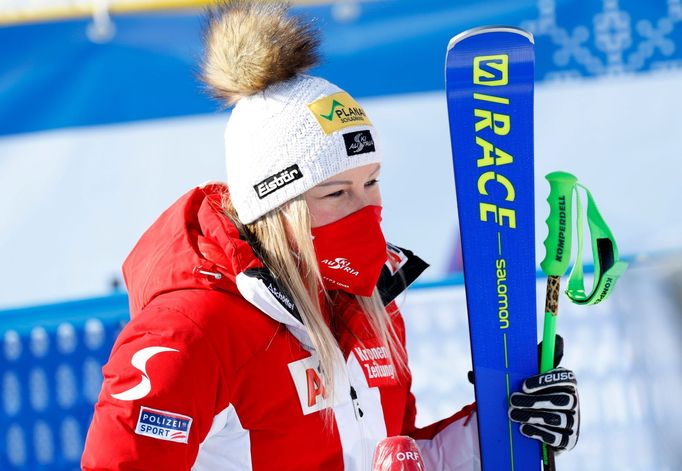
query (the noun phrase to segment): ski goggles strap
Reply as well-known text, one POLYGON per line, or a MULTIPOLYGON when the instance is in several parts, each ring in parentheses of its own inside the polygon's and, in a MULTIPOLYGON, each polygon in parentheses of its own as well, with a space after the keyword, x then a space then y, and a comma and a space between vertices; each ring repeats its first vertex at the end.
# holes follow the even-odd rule
POLYGON ((577 250, 576 261, 570 274, 566 294, 573 303, 586 305, 597 304, 605 300, 613 290, 618 279, 624 272, 628 264, 620 260, 617 245, 612 233, 599 211, 589 189, 576 182, 573 189, 576 197, 576 214, 577 250), (586 293, 584 283, 584 271, 582 258, 583 240, 583 206, 578 188, 583 189, 587 197, 587 220, 590 234, 594 264, 594 282, 590 294, 586 293))

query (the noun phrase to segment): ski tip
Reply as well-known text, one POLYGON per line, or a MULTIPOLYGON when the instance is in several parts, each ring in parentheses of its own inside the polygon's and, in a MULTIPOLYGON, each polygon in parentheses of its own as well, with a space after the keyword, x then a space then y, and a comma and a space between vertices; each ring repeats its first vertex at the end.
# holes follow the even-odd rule
POLYGON ((529 32, 517 27, 501 25, 494 25, 492 26, 483 26, 470 29, 456 35, 449 41, 447 50, 449 51, 458 43, 465 39, 476 35, 494 32, 504 32, 513 33, 526 37, 531 44, 534 44, 534 36, 529 32))

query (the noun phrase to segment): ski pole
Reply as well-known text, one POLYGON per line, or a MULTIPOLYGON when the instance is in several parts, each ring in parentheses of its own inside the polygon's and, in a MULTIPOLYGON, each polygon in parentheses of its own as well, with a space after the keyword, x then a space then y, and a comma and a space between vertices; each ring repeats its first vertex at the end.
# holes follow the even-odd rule
MULTIPOLYGON (((560 285, 560 277, 567 271, 570 260, 571 250, 571 209, 573 188, 577 182, 576 177, 565 172, 553 172, 545 176, 550 185, 550 194, 547 200, 550 207, 550 213, 546 221, 548 229, 548 235, 544 242, 546 253, 541 265, 544 273, 548 276, 544 320, 540 370, 541 374, 550 370, 554 367, 556 324, 558 312, 560 285)), ((543 470, 548 471, 555 471, 554 453, 547 445, 543 444, 542 452, 543 470)))
MULTIPOLYGON (((608 226, 601 215, 589 190, 578 183, 576 177, 566 172, 553 172, 545 176, 550 185, 550 194, 547 200, 550 207, 550 213, 546 221, 548 228, 548 235, 544 242, 546 253, 541 265, 543 271, 548 277, 540 371, 544 373, 554 368, 554 356, 560 282, 560 277, 566 272, 571 258, 572 220, 572 198, 576 191, 576 221, 577 249, 576 260, 570 276, 566 293, 571 302, 582 305, 598 304, 606 299, 613 290, 618 279, 625 271, 627 264, 619 259, 617 244, 608 226), (591 292, 587 293, 584 284, 582 254, 582 224, 583 212, 578 187, 582 188, 586 194, 588 202, 587 211, 587 220, 591 237, 594 266, 594 282, 591 292)), ((543 470, 548 471, 555 470, 553 451, 544 444, 542 448, 543 470)))
MULTIPOLYGON (((554 360, 556 331, 556 319, 558 315, 558 296, 560 289, 560 276, 549 275, 547 282, 547 289, 545 305, 545 315, 543 329, 543 343, 541 355, 541 363, 540 372, 543 373, 552 369, 554 360)), ((542 445, 542 453, 543 467, 544 471, 555 471, 554 453, 544 442, 542 445)))

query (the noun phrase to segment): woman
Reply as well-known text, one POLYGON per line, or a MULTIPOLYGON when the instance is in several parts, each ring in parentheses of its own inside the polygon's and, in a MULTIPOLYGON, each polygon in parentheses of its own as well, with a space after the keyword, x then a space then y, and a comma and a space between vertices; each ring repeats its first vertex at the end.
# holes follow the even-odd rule
MULTIPOLYGON (((130 297, 131 321, 121 333, 103 370, 105 379, 86 444, 82 465, 84 469, 242 470, 369 469, 375 445, 386 436, 405 434, 417 439, 428 469, 478 469, 476 420, 473 406, 425 429, 415 428, 416 410, 404 345, 404 323, 393 301, 427 266, 410 252, 386 243, 381 230, 381 197, 378 182, 382 149, 368 116, 350 95, 323 79, 301 74, 316 63, 317 38, 304 22, 287 16, 286 7, 239 4, 214 10, 208 26, 203 77, 215 95, 235 106, 225 132, 228 185, 214 184, 191 190, 161 215, 140 240, 123 266, 130 297)), ((577 437, 577 423, 555 430, 556 445, 571 447, 577 437)), ((569 390, 571 406, 561 415, 575 418, 578 398, 569 390)), ((532 413, 519 418, 531 423, 532 413)))

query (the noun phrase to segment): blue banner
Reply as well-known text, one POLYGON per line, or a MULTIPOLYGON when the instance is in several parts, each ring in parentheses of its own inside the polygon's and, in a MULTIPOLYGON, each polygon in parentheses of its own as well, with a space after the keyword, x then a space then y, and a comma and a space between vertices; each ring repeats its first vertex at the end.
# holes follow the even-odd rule
POLYGON ((128 318, 127 295, 123 295, 0 312, 0 393, 2 400, 0 407, 0 470, 69 470, 79 468, 85 438, 102 383, 101 369, 107 360, 115 339, 128 318))
MULTIPOLYGON (((356 97, 443 90, 442 50, 454 33, 485 24, 506 24, 525 28, 536 36, 537 80, 545 80, 617 75, 680 67, 682 63, 682 2, 678 0, 639 2, 632 0, 616 2, 581 2, 577 0, 466 1, 430 0, 389 0, 345 5, 309 6, 296 11, 314 20, 321 31, 323 64, 314 71, 343 87, 356 97)), ((116 15, 112 18, 115 29, 112 39, 96 44, 87 35, 90 19, 0 27, 0 44, 15 44, 0 55, 0 135, 28 132, 56 128, 92 125, 217 112, 222 107, 207 98, 197 77, 201 55, 201 11, 171 13, 116 15)))

